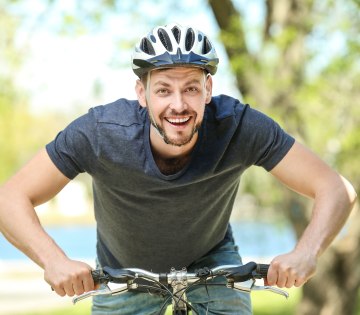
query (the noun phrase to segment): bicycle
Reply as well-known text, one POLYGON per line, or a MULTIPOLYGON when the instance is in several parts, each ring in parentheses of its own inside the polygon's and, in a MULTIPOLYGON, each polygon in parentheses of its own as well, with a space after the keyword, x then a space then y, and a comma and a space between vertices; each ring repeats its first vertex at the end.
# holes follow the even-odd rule
POLYGON ((254 290, 267 290, 288 298, 289 294, 281 289, 266 285, 260 286, 255 284, 257 279, 266 279, 269 265, 265 264, 258 264, 254 262, 250 262, 244 265, 224 265, 218 266, 212 269, 205 267, 198 270, 194 273, 187 272, 186 267, 179 271, 172 267, 169 273, 153 273, 146 270, 135 268, 114 269, 107 267, 91 271, 95 283, 100 284, 105 284, 104 288, 87 292, 73 298, 74 305, 79 301, 92 296, 101 295, 115 295, 124 293, 133 290, 138 290, 148 292, 154 294, 163 294, 168 296, 158 314, 165 310, 170 299, 172 299, 172 315, 184 315, 189 314, 190 310, 196 314, 187 300, 186 293, 192 286, 199 285, 209 286, 218 284, 213 284, 206 282, 210 279, 218 277, 226 277, 226 287, 248 293, 254 290), (148 281, 148 283, 141 283, 140 279, 148 281), (111 289, 110 285, 114 286, 111 289))

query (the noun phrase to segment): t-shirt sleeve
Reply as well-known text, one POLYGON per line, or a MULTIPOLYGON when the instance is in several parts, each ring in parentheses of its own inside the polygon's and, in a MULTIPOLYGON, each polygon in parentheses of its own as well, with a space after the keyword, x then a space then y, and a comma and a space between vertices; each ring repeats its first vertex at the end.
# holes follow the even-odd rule
POLYGON ((242 144, 241 145, 242 149, 245 150, 247 158, 247 164, 260 166, 264 168, 268 171, 271 171, 283 158, 288 152, 295 142, 295 139, 283 130, 274 120, 262 113, 249 107, 247 107, 240 125, 242 144))
POLYGON ((88 114, 80 117, 74 121, 58 134, 53 141, 46 145, 46 149, 49 156, 52 161, 63 174, 70 179, 75 178, 79 173, 86 172, 91 174, 93 163, 96 158, 95 151, 96 153, 96 121, 90 109, 88 114))

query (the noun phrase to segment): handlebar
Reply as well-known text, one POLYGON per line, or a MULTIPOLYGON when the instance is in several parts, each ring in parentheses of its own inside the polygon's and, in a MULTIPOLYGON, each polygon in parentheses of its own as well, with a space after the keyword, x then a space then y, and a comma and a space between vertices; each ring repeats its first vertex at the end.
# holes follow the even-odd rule
POLYGON ((287 292, 277 288, 269 286, 259 286, 255 285, 256 280, 262 278, 266 279, 269 265, 258 264, 251 262, 244 265, 223 265, 210 269, 206 267, 199 269, 192 273, 186 271, 186 267, 179 271, 172 267, 169 273, 154 273, 146 270, 135 268, 114 269, 106 267, 91 272, 94 282, 98 284, 103 284, 102 289, 90 291, 78 296, 72 299, 74 304, 81 300, 92 296, 101 295, 115 295, 124 293, 133 290, 144 292, 159 294, 167 297, 164 302, 159 313, 163 311, 167 304, 171 298, 172 304, 173 314, 188 314, 188 309, 198 314, 187 301, 186 293, 189 288, 195 285, 205 285, 203 286, 218 285, 206 280, 222 277, 226 278, 226 287, 236 290, 249 293, 253 290, 267 290, 285 297, 289 296, 287 292), (144 284, 143 280, 148 281, 144 284))
MULTIPOLYGON (((226 265, 220 266, 210 269, 206 267, 198 270, 194 273, 190 273, 186 272, 185 276, 187 281, 198 280, 205 277, 224 276, 229 280, 236 282, 243 282, 252 279, 257 279, 266 278, 269 266, 265 264, 258 264, 251 262, 244 265, 226 265)), ((171 269, 170 273, 160 274, 150 272, 146 270, 136 268, 114 269, 105 266, 103 269, 99 269, 91 271, 95 284, 106 284, 110 282, 115 283, 126 283, 137 278, 143 278, 150 280, 158 281, 163 284, 170 284, 173 279, 175 269, 171 269)))
POLYGON ((176 297, 181 300, 189 285, 211 285, 206 280, 222 276, 226 278, 227 283, 226 287, 248 293, 254 290, 267 290, 288 298, 288 293, 280 289, 270 286, 259 286, 255 285, 256 279, 266 279, 269 265, 265 264, 258 264, 254 262, 250 262, 244 265, 223 265, 210 269, 206 267, 199 269, 192 273, 186 271, 186 267, 179 271, 172 267, 169 273, 154 273, 146 270, 135 268, 114 269, 106 266, 102 269, 93 270, 91 273, 96 284, 104 284, 104 288, 87 292, 72 299, 74 304, 81 300, 92 296, 101 295, 114 295, 124 293, 130 290, 148 291, 152 289, 160 293, 164 293, 169 294, 172 298, 176 297), (145 285, 138 281, 139 279, 146 280, 148 284, 145 285), (110 288, 113 284, 117 286, 113 288, 110 288), (172 291, 168 287, 172 287, 172 291))

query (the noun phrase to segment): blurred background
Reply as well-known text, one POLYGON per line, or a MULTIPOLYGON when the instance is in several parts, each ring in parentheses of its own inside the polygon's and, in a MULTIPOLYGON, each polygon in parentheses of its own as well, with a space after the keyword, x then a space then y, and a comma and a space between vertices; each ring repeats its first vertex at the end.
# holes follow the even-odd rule
MULTIPOLYGON (((304 143, 352 182, 358 192, 360 187, 360 0, 207 0, 147 0, 96 0, 82 1, 36 0, 30 1, 0 0, 0 185, 4 182, 71 121, 94 106, 111 102, 121 97, 135 99, 134 87, 136 78, 130 67, 131 49, 138 39, 156 25, 174 22, 199 28, 214 40, 220 59, 219 71, 214 78, 214 94, 229 94, 258 109, 277 120, 285 130, 304 143)), ((243 176, 232 219, 236 237, 244 261, 254 260, 270 262, 275 255, 291 250, 309 220, 311 206, 308 200, 293 193, 277 183, 263 169, 253 168, 243 176)), ((266 294, 253 293, 255 314, 347 315, 360 314, 359 290, 360 282, 360 216, 356 206, 347 225, 331 247, 321 258, 316 277, 300 289, 290 289, 291 298, 288 302, 266 294)), ((89 314, 89 303, 73 307, 69 298, 56 297, 43 280, 42 270, 8 243, 0 233, 0 314, 89 314)), ((43 225, 71 258, 85 260, 94 266, 96 237, 91 196, 91 181, 86 175, 80 175, 52 201, 36 209, 43 225)))

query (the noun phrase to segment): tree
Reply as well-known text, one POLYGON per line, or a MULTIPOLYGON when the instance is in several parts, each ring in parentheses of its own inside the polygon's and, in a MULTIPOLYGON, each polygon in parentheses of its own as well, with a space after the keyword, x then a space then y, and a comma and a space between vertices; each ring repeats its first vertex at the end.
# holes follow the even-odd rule
MULTIPOLYGON (((262 16, 258 24, 249 24, 248 6, 256 1, 241 2, 237 0, 197 0, 202 9, 208 4, 220 29, 220 38, 228 55, 238 88, 244 100, 256 106, 276 119, 287 130, 299 139, 304 141, 333 166, 339 169, 359 188, 360 184, 360 162, 359 158, 360 140, 359 108, 355 102, 359 100, 360 82, 358 54, 359 50, 359 3, 355 0, 334 1, 330 0, 257 0, 262 16), (340 48, 332 44, 334 40, 340 44, 340 48)), ((360 228, 355 224, 351 224, 347 236, 330 249, 321 260, 317 276, 304 287, 304 296, 298 314, 353 314, 360 281, 359 248, 360 228)), ((56 0, 43 0, 45 10, 41 17, 47 17, 51 11, 59 9, 60 23, 55 26, 54 31, 71 37, 89 30, 96 32, 105 25, 109 15, 116 15, 118 19, 129 19, 129 25, 142 26, 176 20, 179 12, 184 11, 194 14, 192 8, 180 1, 151 0, 147 2, 150 7, 159 6, 162 10, 154 10, 154 16, 147 15, 145 19, 138 0, 131 1, 101 0, 89 2, 73 2, 74 12, 60 10, 56 0)), ((246 178, 243 188, 257 196, 263 208, 286 209, 283 214, 293 225, 299 236, 308 222, 309 207, 307 201, 283 189, 279 185, 256 174, 246 178)), ((4 125, 11 120, 6 112, 10 103, 13 110, 19 95, 10 78, 4 86, 9 86, 5 101, 0 100, 0 121, 4 125)), ((121 47, 134 40, 136 27, 118 32, 126 37, 121 39, 121 47)), ((12 142, 11 138, 17 128, 28 120, 23 118, 23 123, 15 125, 0 144, 2 148, 12 142)), ((17 149, 10 154, 9 161, 0 161, 4 165, 13 165, 13 160, 18 160, 17 149)), ((6 44, 12 43, 14 32, 9 31, 6 44)), ((357 222, 359 215, 356 211, 352 222, 357 222)), ((15 1, 4 1, 8 4, 23 2, 15 1)), ((8 126, 2 130, 11 130, 8 126)), ((5 21, 2 14, 0 21, 5 21)), ((10 56, 18 55, 11 52, 10 56)))
MULTIPOLYGON (((268 0, 262 2, 265 16, 257 34, 260 42, 256 50, 249 48, 248 31, 245 22, 245 13, 235 8, 235 1, 227 0, 208 0, 220 29, 220 36, 225 48, 240 91, 246 101, 250 100, 281 121, 285 129, 308 143, 327 159, 329 163, 338 168, 359 188, 359 162, 358 158, 360 149, 359 142, 359 110, 354 101, 359 99, 359 64, 356 58, 360 42, 356 35, 359 30, 359 3, 355 1, 342 1, 341 5, 332 1, 300 0, 282 1, 268 0), (315 46, 325 40, 331 40, 336 36, 335 29, 344 46, 337 54, 329 54, 315 46), (320 58, 326 59, 319 68, 320 58), (334 12, 338 12, 339 16, 334 16, 334 12)), ((317 277, 304 286, 303 298, 297 313, 302 315, 333 314, 354 314, 360 283, 360 251, 358 246, 360 238, 360 226, 354 223, 349 227, 350 231, 343 240, 330 248, 319 264, 317 277)), ((291 193, 283 191, 281 200, 285 200, 287 215, 299 237, 308 222, 309 207, 306 202, 291 193)), ((356 211, 352 222, 356 222, 360 215, 356 211)))
POLYGON ((16 75, 26 59, 26 44, 20 46, 16 41, 16 34, 21 24, 21 18, 12 13, 12 5, 17 3, 17 1, 5 2, 0 8, 0 28, 2 32, 0 39, 0 66, 1 70, 0 75, 0 146, 1 150, 0 159, 0 184, 11 176, 16 170, 28 160, 29 156, 33 154, 38 149, 40 144, 45 144, 51 131, 55 135, 55 130, 57 124, 54 116, 36 116, 31 113, 29 107, 29 99, 27 93, 19 88, 16 83, 16 75), (47 128, 48 134, 42 131, 47 128))

